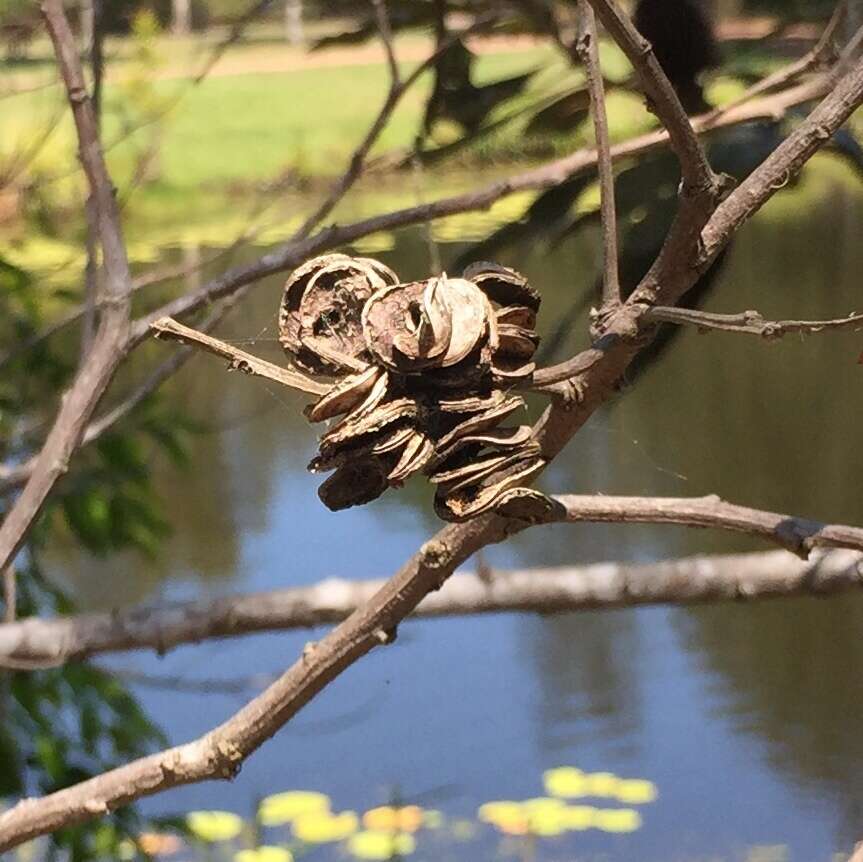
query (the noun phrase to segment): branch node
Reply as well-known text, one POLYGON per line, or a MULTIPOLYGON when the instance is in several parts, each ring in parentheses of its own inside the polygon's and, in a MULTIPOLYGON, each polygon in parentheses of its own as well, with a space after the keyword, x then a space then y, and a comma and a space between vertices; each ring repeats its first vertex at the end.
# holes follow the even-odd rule
POLYGON ((302 656, 303 660, 307 661, 311 659, 317 648, 317 642, 313 641, 308 641, 304 646, 302 652, 302 656))
POLYGON ((378 628, 374 630, 372 634, 375 640, 379 642, 382 645, 389 645, 397 640, 397 626, 393 626, 389 628, 378 628))
POLYGON ((110 809, 107 803, 102 799, 93 798, 86 801, 83 806, 86 812, 95 816, 109 813, 110 809))
POLYGON ((450 558, 450 550, 444 543, 438 540, 433 539, 424 543, 421 547, 419 553, 420 562, 423 567, 433 570, 443 569, 448 565, 450 558))

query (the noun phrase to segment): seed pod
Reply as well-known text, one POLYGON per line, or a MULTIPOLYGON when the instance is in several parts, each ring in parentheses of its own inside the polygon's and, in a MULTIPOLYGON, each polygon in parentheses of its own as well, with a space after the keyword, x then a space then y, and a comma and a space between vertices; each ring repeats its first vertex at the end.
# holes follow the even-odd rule
POLYGON ((333 385, 331 389, 316 402, 305 409, 304 413, 310 422, 319 422, 349 412, 360 404, 369 394, 381 378, 386 376, 387 372, 379 367, 372 365, 362 372, 344 377, 333 385))
POLYGON ((470 484, 457 490, 448 492, 441 487, 435 495, 434 508, 440 518, 450 521, 463 521, 477 516, 494 508, 507 492, 526 483, 542 469, 546 461, 537 455, 513 455, 508 463, 502 465, 491 475, 487 476, 476 484, 470 484))
POLYGON ((320 499, 332 512, 369 502, 380 496, 388 487, 385 465, 380 459, 367 458, 365 459, 355 459, 338 468, 335 473, 322 483, 318 491, 320 499))
POLYGON ((506 306, 498 309, 495 314, 497 325, 510 324, 523 327, 534 331, 536 323, 536 312, 530 308, 523 306, 513 305, 515 306, 506 306))
POLYGON ((532 456, 539 455, 541 449, 536 442, 527 442, 521 446, 514 452, 488 452, 481 456, 473 458, 468 462, 451 468, 438 470, 428 477, 432 483, 441 485, 443 493, 450 494, 469 486, 477 484, 483 479, 516 462, 532 456))
POLYGON ((495 303, 501 306, 510 306, 514 305, 525 306, 537 313, 541 300, 540 294, 528 284, 527 279, 515 270, 490 262, 480 261, 467 266, 462 277, 473 282, 495 303))
POLYGON ((432 441, 422 433, 415 431, 404 447, 400 459, 388 474, 388 479, 391 484, 401 484, 411 475, 423 469, 434 453, 434 447, 432 441))
POLYGON ((341 253, 313 259, 296 270, 288 280, 279 315, 280 340, 284 348, 292 354, 299 366, 313 373, 335 375, 348 371, 363 371, 368 363, 368 356, 362 335, 361 316, 363 306, 372 293, 398 278, 389 268, 368 258, 351 258, 341 253))
POLYGON ((522 359, 526 360, 531 358, 535 352, 539 342, 539 337, 531 330, 514 324, 500 324, 498 328, 499 338, 499 346, 498 353, 494 356, 522 359))
POLYGON ((499 451, 508 451, 520 448, 531 440, 533 431, 529 425, 521 425, 511 428, 497 428, 458 437, 445 448, 437 446, 434 458, 429 465, 429 469, 443 469, 445 464, 466 447, 485 447, 499 451))
POLYGON ((375 433, 401 420, 414 419, 419 411, 416 404, 412 399, 402 398, 382 404, 371 411, 358 417, 351 413, 338 424, 325 433, 320 439, 320 451, 323 456, 333 449, 357 442, 362 438, 375 433))
POLYGON ((526 381, 532 376, 536 367, 534 362, 526 362, 521 359, 514 359, 498 356, 493 360, 491 371, 492 380, 499 385, 510 386, 526 381))
POLYGON ((453 429, 436 441, 436 448, 440 451, 445 450, 452 442, 461 437, 487 430, 496 426, 505 418, 515 411, 525 406, 522 397, 515 395, 503 397, 498 405, 467 417, 462 421, 458 422, 453 429))
POLYGON ((369 349, 376 360, 387 367, 402 373, 418 373, 427 369, 455 366, 472 353, 488 335, 489 308, 482 294, 473 284, 462 279, 449 279, 444 275, 438 278, 392 286, 376 292, 363 309, 362 318, 363 332, 369 349))
POLYGON ((349 256, 342 254, 329 254, 314 258, 306 262, 292 272, 285 285, 282 301, 280 305, 278 322, 280 343, 286 351, 295 356, 301 351, 299 310, 302 297, 310 281, 320 270, 337 261, 350 261, 349 256))

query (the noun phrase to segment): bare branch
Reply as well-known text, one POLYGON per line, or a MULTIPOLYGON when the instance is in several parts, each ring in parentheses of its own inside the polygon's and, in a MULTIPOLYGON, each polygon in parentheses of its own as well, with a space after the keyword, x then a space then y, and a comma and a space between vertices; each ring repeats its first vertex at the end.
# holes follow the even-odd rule
POLYGON ((394 41, 388 13, 386 6, 386 0, 371 0, 375 15, 378 29, 385 52, 391 80, 391 88, 397 88, 400 84, 400 75, 394 49, 394 41))
POLYGON ((733 232, 794 177, 813 154, 837 131, 863 99, 863 60, 858 60, 852 70, 839 81, 829 97, 816 107, 803 123, 730 195, 719 205, 702 232, 703 251, 699 262, 702 272, 725 245, 733 232))
MULTIPOLYGON (((448 525, 424 545, 404 567, 343 622, 317 643, 306 648, 300 658, 271 686, 224 723, 197 740, 136 761, 40 799, 24 800, 0 816, 0 852, 61 826, 90 819, 136 799, 170 788, 213 778, 231 778, 245 760, 342 671, 377 646, 393 641, 396 629, 428 593, 438 590, 461 563, 477 550, 530 526, 529 522, 490 515, 459 525, 448 525)), ((725 503, 716 497, 686 499, 585 496, 555 497, 533 523, 568 522, 660 523, 717 528, 759 536, 804 556, 813 549, 827 547, 863 550, 863 529, 815 522, 725 503)))
POLYGON ((642 320, 648 324, 662 322, 683 325, 693 325, 703 332, 712 330, 753 334, 766 339, 777 339, 789 333, 815 334, 825 330, 846 329, 858 330, 863 328, 863 314, 853 313, 843 318, 827 320, 787 320, 773 321, 767 320, 757 311, 749 310, 736 314, 720 314, 682 308, 657 306, 645 311, 642 320))
POLYGON ((311 378, 296 369, 287 369, 264 360, 217 339, 185 326, 170 318, 162 318, 152 324, 152 328, 158 338, 175 340, 185 344, 197 346, 213 354, 229 360, 229 368, 276 382, 288 387, 312 394, 321 395, 328 391, 330 387, 311 378))
MULTIPOLYGON (((659 603, 682 604, 728 600, 753 600, 798 595, 825 595, 863 587, 863 556, 855 551, 815 552, 807 562, 783 550, 730 555, 701 556, 647 564, 608 562, 582 566, 454 574, 439 591, 427 594, 411 617, 430 618, 508 612, 552 613, 659 603)), ((259 632, 308 628, 340 622, 371 599, 385 584, 384 580, 355 581, 330 579, 311 586, 149 608, 48 619, 33 618, 0 626, 0 667, 54 666, 104 653, 152 648, 161 655, 177 646, 217 638, 233 638, 259 632)))
POLYGON ((702 146, 671 84, 655 56, 651 45, 638 31, 626 13, 621 9, 616 0, 588 0, 606 29, 626 55, 636 72, 649 101, 650 108, 656 113, 668 132, 671 144, 680 161, 685 189, 683 194, 694 194, 709 190, 713 195, 718 189, 718 180, 710 167, 702 146))
POLYGON ((3 584, 4 614, 3 619, 4 623, 11 623, 15 621, 17 609, 17 586, 16 571, 14 566, 10 564, 3 571, 2 576, 3 584))
MULTIPOLYGON (((306 220, 294 235, 293 240, 297 241, 308 237, 312 230, 325 219, 361 175, 369 152, 390 120, 393 112, 404 95, 422 75, 455 41, 486 26, 493 20, 494 16, 483 16, 476 19, 471 26, 456 34, 452 34, 442 43, 402 81, 399 76, 395 58, 392 54, 392 39, 385 34, 385 29, 380 30, 386 46, 392 74, 390 87, 381 109, 363 139, 350 158, 347 169, 337 181, 324 201, 306 220)), ((383 15, 388 33, 388 19, 382 4, 383 0, 376 0, 375 7, 379 17, 383 15)))
POLYGON ((618 270, 618 250, 614 182, 605 99, 604 86, 598 51, 598 38, 594 13, 587 0, 579 0, 579 14, 583 32, 579 34, 576 44, 576 49, 585 67, 590 95, 597 151, 601 199, 601 214, 604 252, 602 305, 605 310, 620 304, 621 298, 618 270))
POLYGON ((840 0, 817 43, 805 55, 765 77, 748 88, 740 96, 724 106, 716 108, 708 115, 712 118, 716 118, 733 109, 767 92, 786 86, 809 72, 826 66, 836 59, 835 35, 847 11, 848 0, 840 0))
MULTIPOLYGON (((228 271, 204 285, 198 290, 180 297, 137 320, 132 327, 131 340, 133 345, 148 337, 150 324, 162 316, 181 316, 197 310, 212 301, 272 274, 288 270, 310 257, 376 232, 404 227, 455 214, 486 209, 500 199, 521 191, 552 188, 597 165, 596 148, 587 148, 542 166, 469 192, 406 208, 345 225, 326 227, 307 239, 289 242, 252 263, 228 271)), ((715 121, 697 120, 695 126, 699 132, 707 132, 762 118, 779 119, 792 107, 814 100, 829 91, 827 76, 817 80, 742 107, 715 121)), ((658 130, 612 147, 612 158, 619 159, 638 155, 664 147, 669 139, 667 131, 658 130)))
POLYGON ((113 189, 100 146, 97 125, 86 89, 73 35, 66 18, 61 0, 45 0, 42 8, 63 78, 74 119, 80 147, 80 156, 94 202, 105 273, 105 306, 99 328, 87 357, 82 363, 74 382, 64 397, 53 426, 38 457, 31 477, 0 528, 0 571, 11 563, 51 489, 67 467, 69 458, 79 443, 87 422, 110 381, 128 342, 131 280, 113 189))

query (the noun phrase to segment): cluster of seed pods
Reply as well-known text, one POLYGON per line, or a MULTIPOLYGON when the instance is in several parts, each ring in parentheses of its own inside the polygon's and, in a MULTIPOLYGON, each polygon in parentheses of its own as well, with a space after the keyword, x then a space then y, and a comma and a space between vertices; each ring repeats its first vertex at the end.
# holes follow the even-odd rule
POLYGON ((333 472, 320 486, 319 497, 333 511, 368 502, 419 472, 436 485, 435 510, 444 520, 465 520, 496 507, 503 497, 524 485, 544 465, 529 426, 499 427, 503 421, 524 408, 524 401, 512 388, 533 375, 532 357, 539 341, 534 328, 541 297, 517 271, 489 263, 472 264, 459 279, 443 275, 422 281, 402 283, 391 269, 373 259, 334 254, 312 259, 293 272, 286 285, 279 316, 280 343, 302 370, 334 379, 331 388, 305 411, 310 422, 333 421, 320 437, 319 451, 308 467, 314 472, 333 472))

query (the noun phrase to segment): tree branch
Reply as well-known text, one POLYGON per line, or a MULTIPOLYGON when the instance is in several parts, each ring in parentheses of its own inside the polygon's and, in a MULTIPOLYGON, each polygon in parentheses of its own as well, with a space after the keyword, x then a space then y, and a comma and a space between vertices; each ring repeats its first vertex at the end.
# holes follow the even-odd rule
POLYGON ((777 147, 758 169, 747 177, 735 191, 720 203, 702 232, 702 251, 698 268, 703 272, 729 240, 731 235, 778 191, 797 175, 805 163, 844 123, 863 100, 863 60, 858 60, 854 67, 839 81, 831 93, 784 142, 777 147))
MULTIPOLYGON (((307 239, 289 242, 252 263, 228 271, 194 291, 169 302, 139 319, 133 325, 130 340, 133 346, 148 337, 150 324, 163 316, 181 316, 195 311, 216 299, 273 274, 289 270, 310 257, 377 232, 404 227, 460 213, 487 209, 500 199, 522 191, 552 188, 597 165, 597 151, 589 147, 536 168, 469 192, 406 208, 345 225, 326 227, 307 239)), ((694 120, 694 128, 701 134, 762 118, 779 119, 791 108, 820 97, 829 91, 827 75, 816 80, 741 107, 714 121, 704 118, 694 120)), ((612 159, 620 159, 643 154, 666 146, 670 138, 665 130, 657 130, 611 147, 612 159)))
POLYGON ((598 38, 594 13, 587 0, 579 0, 579 13, 582 30, 576 41, 576 50, 585 67, 593 117, 598 161, 601 199, 601 215, 603 239, 603 277, 602 308, 607 310, 620 304, 621 300, 618 269, 618 250, 614 182, 606 108, 604 86, 598 50, 598 38))
MULTIPOLYGON (((158 366, 137 386, 118 403, 88 424, 81 438, 78 448, 83 448, 97 441, 128 416, 166 381, 179 371, 196 352, 192 345, 173 352, 171 356, 158 366)), ((13 467, 0 466, 0 496, 10 493, 23 485, 31 475, 35 467, 37 455, 27 461, 13 467)), ((197 333, 209 333, 243 297, 249 288, 245 288, 232 295, 222 302, 202 324, 199 330, 188 330, 197 333)))
POLYGON ((105 304, 98 331, 71 387, 64 396, 53 426, 37 459, 30 479, 0 527, 0 571, 11 563, 56 481, 67 468, 69 459, 79 443, 87 422, 111 379, 128 343, 131 279, 113 190, 101 150, 95 118, 85 85, 74 39, 60 0, 45 0, 42 8, 63 78, 74 119, 80 147, 80 157, 94 203, 105 274, 105 304))
MULTIPOLYGON (((134 800, 174 787, 209 779, 233 777, 245 760, 342 671, 377 646, 393 641, 398 624, 414 610, 426 595, 440 589, 457 567, 482 546, 502 540, 531 525, 527 522, 489 514, 459 525, 448 525, 424 545, 408 563, 344 621, 316 644, 308 645, 299 659, 273 684, 224 723, 193 742, 146 757, 40 799, 23 800, 0 816, 0 852, 59 827, 86 820, 134 800)), ((556 497, 532 523, 601 521, 618 523, 647 522, 718 528, 760 536, 802 555, 817 547, 863 548, 863 529, 815 522, 729 504, 714 497, 687 499, 585 496, 556 497)))
POLYGON ((848 0, 840 0, 817 43, 804 56, 756 82, 737 98, 725 105, 714 109, 708 116, 716 118, 731 110, 740 106, 765 93, 782 87, 798 79, 809 72, 828 65, 837 58, 834 40, 838 29, 847 11, 848 0))
MULTIPOLYGON (((645 564, 606 562, 591 565, 507 571, 492 570, 486 575, 455 573, 439 591, 426 595, 411 617, 429 618, 510 612, 550 613, 651 604, 687 604, 701 602, 752 600, 798 595, 825 595, 863 587, 863 556, 855 551, 815 552, 806 562, 782 550, 729 555, 702 556, 645 564)), ((48 619, 32 618, 0 626, 0 667, 55 666, 105 653, 142 649, 154 649, 161 655, 180 645, 197 643, 214 638, 233 638, 266 631, 301 629, 341 622, 366 603, 386 584, 384 580, 354 581, 331 578, 311 586, 149 608, 48 619)))
POLYGON ((319 382, 297 370, 285 368, 261 359, 234 346, 179 323, 167 317, 154 322, 151 327, 158 338, 175 340, 185 344, 199 347, 213 354, 229 360, 229 368, 251 375, 271 380, 285 386, 319 396, 330 390, 331 386, 319 382))
POLYGON ((294 235, 293 240, 298 241, 307 238, 312 230, 325 219, 361 175, 369 152, 390 120, 393 112, 404 95, 416 82, 454 42, 482 28, 494 20, 494 16, 483 16, 478 18, 467 28, 448 37, 402 81, 393 51, 392 36, 383 0, 373 0, 382 38, 384 42, 391 74, 390 87, 381 109, 362 140, 350 158, 347 169, 334 185, 329 194, 314 213, 310 215, 294 235))
POLYGON ((703 148, 671 84, 655 56, 652 46, 638 31, 626 13, 621 9, 616 0, 588 0, 606 29, 626 55, 635 70, 647 97, 649 106, 656 114, 668 132, 671 144, 680 161, 684 185, 684 195, 708 191, 713 195, 718 189, 718 179, 711 169, 703 148))
POLYGON ((648 324, 663 322, 681 325, 693 325, 701 331, 721 331, 754 334, 768 340, 780 338, 789 333, 815 334, 825 330, 844 329, 863 329, 863 314, 853 313, 843 318, 827 320, 785 320, 773 321, 767 320, 757 311, 749 310, 736 314, 720 314, 675 307, 656 306, 645 311, 641 320, 648 324))

